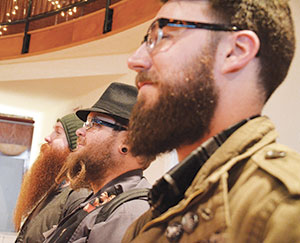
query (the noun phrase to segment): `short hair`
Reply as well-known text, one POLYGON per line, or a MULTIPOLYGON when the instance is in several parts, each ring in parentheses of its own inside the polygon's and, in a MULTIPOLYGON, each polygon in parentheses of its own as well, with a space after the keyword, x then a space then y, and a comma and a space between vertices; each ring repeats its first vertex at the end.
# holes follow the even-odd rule
MULTIPOLYGON (((287 0, 210 0, 212 8, 212 16, 228 24, 234 25, 241 29, 250 30, 254 31, 260 39, 260 48, 258 56, 260 60, 261 66, 259 71, 260 83, 264 90, 265 96, 265 101, 267 101, 276 88, 283 82, 288 72, 295 50, 295 39, 294 26, 289 5, 287 0)), ((164 3, 169 0, 160 0, 164 3)))

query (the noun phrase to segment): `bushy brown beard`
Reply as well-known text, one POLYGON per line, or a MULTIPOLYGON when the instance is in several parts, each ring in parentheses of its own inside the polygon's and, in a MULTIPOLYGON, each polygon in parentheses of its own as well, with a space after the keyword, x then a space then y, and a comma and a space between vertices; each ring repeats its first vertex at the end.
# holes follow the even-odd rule
POLYGON ((73 152, 68 156, 67 160, 62 169, 61 172, 57 178, 58 182, 66 178, 69 180, 72 189, 86 188, 91 189, 91 183, 100 184, 107 176, 112 170, 118 166, 119 161, 116 161, 113 157, 112 152, 112 148, 114 144, 115 137, 111 135, 105 142, 101 143, 94 142, 86 145, 82 148, 77 151, 73 152))
MULTIPOLYGON (((137 76, 137 81, 152 81, 158 85, 159 94, 156 102, 152 105, 148 104, 145 97, 141 96, 132 111, 129 125, 129 144, 134 155, 154 156, 164 152, 170 151, 183 145, 190 144, 204 137, 205 134, 209 132, 211 122, 217 105, 218 97, 218 93, 214 83, 213 72, 212 74, 213 67, 214 53, 202 53, 201 57, 196 58, 182 69, 183 75, 178 74, 177 80, 159 82, 158 77, 155 73, 150 73, 140 72, 137 76)), ((176 79, 175 73, 171 76, 176 79)))
POLYGON ((65 160, 70 152, 71 151, 67 148, 59 150, 57 149, 53 149, 49 144, 43 144, 41 147, 39 156, 38 157, 28 172, 24 176, 19 195, 16 205, 14 216, 14 222, 16 230, 20 230, 19 229, 22 218, 27 216, 28 213, 32 210, 35 205, 50 188, 52 186, 55 184, 55 179, 57 175, 62 167, 65 160))

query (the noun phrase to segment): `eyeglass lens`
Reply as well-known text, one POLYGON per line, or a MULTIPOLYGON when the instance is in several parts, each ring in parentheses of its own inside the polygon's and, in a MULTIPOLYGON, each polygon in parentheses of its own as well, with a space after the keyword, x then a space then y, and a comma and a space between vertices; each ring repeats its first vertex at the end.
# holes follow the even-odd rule
POLYGON ((102 120, 97 118, 93 118, 89 121, 86 121, 83 126, 87 129, 85 130, 87 130, 93 127, 95 124, 99 126, 105 126, 110 128, 114 128, 113 129, 118 131, 127 130, 125 127, 115 124, 105 121, 102 120))
POLYGON ((148 31, 147 40, 147 44, 148 48, 153 49, 160 40, 162 36, 161 35, 162 31, 158 31, 160 30, 158 21, 155 21, 150 27, 148 31))
MULTIPOLYGON (((159 21, 155 21, 150 27, 147 33, 146 44, 147 47, 150 52, 152 52, 155 47, 157 47, 163 38, 164 35, 163 28, 166 25, 160 26, 160 25, 159 21)), ((166 49, 169 46, 168 43, 164 43, 164 48, 162 49, 166 49)), ((160 51, 164 51, 161 49, 160 47, 160 51)), ((167 41, 170 42, 170 39, 167 41)), ((165 42, 167 42, 166 40, 165 42)))

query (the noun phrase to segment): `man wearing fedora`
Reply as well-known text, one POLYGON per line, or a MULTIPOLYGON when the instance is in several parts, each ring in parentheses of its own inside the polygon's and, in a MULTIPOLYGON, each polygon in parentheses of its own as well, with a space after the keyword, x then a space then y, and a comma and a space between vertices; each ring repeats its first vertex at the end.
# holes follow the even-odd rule
POLYGON ((150 188, 150 184, 143 176, 143 170, 149 166, 151 158, 135 157, 131 154, 131 149, 127 143, 127 127, 132 107, 136 103, 137 90, 134 86, 118 83, 112 83, 106 90, 97 102, 90 108, 77 111, 76 114, 81 120, 85 122, 83 127, 77 130, 78 141, 78 149, 69 156, 65 165, 57 179, 61 181, 65 179, 69 179, 72 189, 83 188, 91 188, 94 194, 90 197, 75 210, 60 222, 57 228, 46 233, 48 237, 45 242, 88 242, 107 242, 112 243, 117 242, 121 242, 123 235, 130 224, 139 216, 149 208, 146 198, 141 196, 132 197, 132 198, 123 203, 116 204, 119 198, 129 195, 129 193, 135 192, 142 188, 150 188), (115 205, 113 209, 106 207, 109 205, 115 205))
POLYGON ((69 187, 67 183, 55 183, 55 179, 63 165, 67 157, 76 147, 76 130, 82 126, 83 123, 73 112, 58 119, 54 126, 51 134, 45 138, 46 143, 41 146, 40 153, 38 157, 28 172, 25 174, 15 209, 14 220, 15 228, 19 232, 16 239, 16 243, 26 242, 30 243, 43 242, 44 238, 43 233, 58 224, 59 220, 69 213, 81 203, 91 192, 87 190, 74 191, 69 187))

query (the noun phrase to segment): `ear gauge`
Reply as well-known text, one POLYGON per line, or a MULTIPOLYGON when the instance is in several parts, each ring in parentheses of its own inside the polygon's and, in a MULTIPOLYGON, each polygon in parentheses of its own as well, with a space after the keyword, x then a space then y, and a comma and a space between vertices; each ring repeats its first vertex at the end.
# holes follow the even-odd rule
POLYGON ((122 147, 124 148, 121 148, 121 150, 124 154, 128 152, 128 149, 126 147, 122 147))

